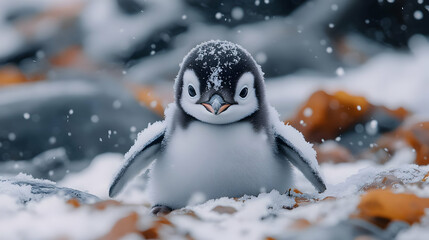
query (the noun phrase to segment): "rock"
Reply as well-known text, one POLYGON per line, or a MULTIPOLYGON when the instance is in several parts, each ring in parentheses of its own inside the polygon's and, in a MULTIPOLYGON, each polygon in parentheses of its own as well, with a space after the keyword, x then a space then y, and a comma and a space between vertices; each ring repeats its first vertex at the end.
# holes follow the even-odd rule
POLYGON ((0 162, 0 174, 15 175, 21 173, 26 173, 31 175, 36 178, 47 179, 55 181, 62 179, 67 173, 71 166, 65 150, 64 148, 59 148, 46 151, 29 160, 9 161, 4 161, 0 162))
POLYGON ((361 239, 358 237, 367 237, 363 239, 374 239, 387 240, 394 239, 397 234, 402 230, 409 227, 409 225, 403 222, 392 222, 386 229, 382 229, 368 222, 358 219, 350 219, 341 222, 333 226, 318 226, 306 228, 302 231, 291 235, 287 237, 277 237, 274 239, 291 240, 318 239, 321 240, 348 240, 361 239))
POLYGON ((91 159, 100 153, 111 152, 125 153, 133 143, 137 133, 147 127, 148 123, 160 120, 160 117, 147 108, 143 107, 120 85, 112 81, 95 79, 78 80, 74 79, 66 79, 62 80, 50 80, 29 84, 17 85, 0 89, 0 143, 0 162, 15 160, 29 160, 50 149, 62 148, 66 151, 62 158, 67 158, 73 163, 83 160, 87 163, 91 159))
POLYGON ((221 214, 228 214, 230 215, 235 213, 238 211, 234 208, 229 206, 223 206, 219 205, 219 206, 214 207, 211 211, 221 214))
POLYGON ((82 203, 93 203, 99 200, 96 196, 73 189, 61 187, 56 186, 55 183, 45 180, 34 179, 28 176, 20 174, 16 177, 12 178, 0 178, 0 194, 8 195, 16 199, 20 203, 25 204, 31 201, 39 201, 44 198, 50 196, 54 195, 65 199, 66 200, 75 199, 82 203))
POLYGON ((272 0, 266 5, 263 0, 256 4, 255 1, 229 2, 225 2, 222 4, 215 0, 206 0, 203 2, 196 0, 186 0, 187 3, 194 7, 200 12, 208 23, 229 26, 231 27, 246 23, 252 23, 266 20, 266 16, 271 17, 283 17, 288 15, 301 5, 305 3, 305 1, 300 1, 286 0, 280 1, 276 0, 272 0), (238 17, 234 13, 238 11, 242 11, 243 17, 238 17), (222 14, 222 18, 218 19, 216 16, 217 12, 222 14), (230 19, 233 21, 226 21, 223 19, 230 19), (230 10, 236 8, 235 12, 230 10))

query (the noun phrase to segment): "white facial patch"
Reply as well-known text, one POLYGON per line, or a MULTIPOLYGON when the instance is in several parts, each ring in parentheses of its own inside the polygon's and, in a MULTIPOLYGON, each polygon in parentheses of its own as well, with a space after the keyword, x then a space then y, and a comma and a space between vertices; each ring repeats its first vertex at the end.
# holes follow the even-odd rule
POLYGON ((248 72, 243 74, 238 81, 235 92, 234 99, 237 103, 232 105, 227 109, 221 113, 217 115, 211 113, 201 104, 196 103, 200 96, 199 89, 200 83, 194 71, 190 70, 186 70, 183 77, 182 96, 180 103, 185 112, 203 122, 214 124, 226 124, 238 121, 254 113, 258 108, 258 102, 254 87, 254 77, 252 73, 248 72), (197 94, 195 97, 191 97, 188 92, 188 88, 191 83, 195 87, 197 94), (241 97, 240 94, 243 88, 247 88, 247 93, 245 97, 241 97))
POLYGON ((195 104, 198 100, 200 97, 200 82, 198 78, 193 70, 186 70, 183 76, 182 96, 181 99, 182 107, 184 102, 185 103, 190 103, 195 104), (196 96, 191 96, 189 92, 189 88, 193 88, 195 92, 196 96))

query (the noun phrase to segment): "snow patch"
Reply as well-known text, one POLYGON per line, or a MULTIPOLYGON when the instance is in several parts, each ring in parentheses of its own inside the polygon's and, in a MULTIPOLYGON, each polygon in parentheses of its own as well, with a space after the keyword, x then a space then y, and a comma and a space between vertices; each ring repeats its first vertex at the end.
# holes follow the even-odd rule
POLYGON ((122 154, 107 153, 96 156, 89 166, 85 169, 80 172, 76 173, 70 173, 57 185, 75 189, 93 194, 101 198, 108 198, 108 190, 110 182, 116 173, 116 171, 120 166, 122 162, 122 154))

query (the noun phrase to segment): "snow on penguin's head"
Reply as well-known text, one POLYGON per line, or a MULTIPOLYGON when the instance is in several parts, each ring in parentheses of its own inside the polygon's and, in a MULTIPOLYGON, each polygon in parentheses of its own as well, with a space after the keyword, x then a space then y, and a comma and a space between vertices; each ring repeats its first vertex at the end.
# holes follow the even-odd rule
POLYGON ((265 91, 263 74, 259 66, 248 52, 239 45, 227 41, 213 40, 198 45, 187 54, 180 66, 181 67, 175 82, 175 98, 177 106, 185 113, 203 122, 214 124, 226 124, 235 122, 245 118, 266 107, 265 98, 265 91))

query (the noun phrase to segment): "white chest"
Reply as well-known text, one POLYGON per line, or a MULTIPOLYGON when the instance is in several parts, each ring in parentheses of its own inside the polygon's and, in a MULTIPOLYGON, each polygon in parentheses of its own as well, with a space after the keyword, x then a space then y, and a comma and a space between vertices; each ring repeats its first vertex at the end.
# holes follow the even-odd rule
POLYGON ((185 129, 176 129, 167 143, 166 150, 155 164, 151 174, 150 186, 155 204, 163 204, 173 207, 181 207, 185 205, 192 194, 196 192, 203 193, 208 199, 222 197, 239 197, 245 194, 252 195, 258 194, 263 189, 268 190, 275 189, 283 192, 288 187, 290 174, 288 164, 276 158, 273 153, 271 144, 264 131, 257 133, 249 123, 241 123, 226 125, 211 125, 198 122, 194 122, 185 129))

